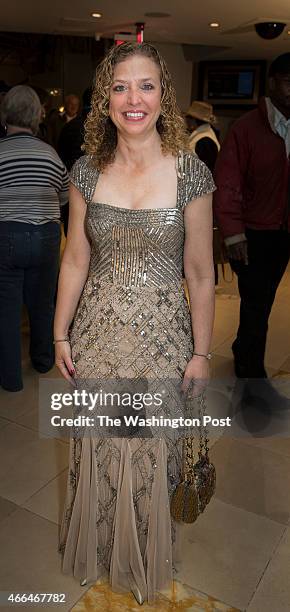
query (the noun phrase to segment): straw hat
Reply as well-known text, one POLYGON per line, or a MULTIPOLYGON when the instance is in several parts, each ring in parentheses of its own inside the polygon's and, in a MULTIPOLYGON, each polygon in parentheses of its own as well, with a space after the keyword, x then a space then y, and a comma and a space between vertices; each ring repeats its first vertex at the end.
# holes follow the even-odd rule
POLYGON ((210 124, 216 124, 217 120, 213 112, 213 106, 207 102, 199 101, 193 101, 191 105, 186 114, 210 124))

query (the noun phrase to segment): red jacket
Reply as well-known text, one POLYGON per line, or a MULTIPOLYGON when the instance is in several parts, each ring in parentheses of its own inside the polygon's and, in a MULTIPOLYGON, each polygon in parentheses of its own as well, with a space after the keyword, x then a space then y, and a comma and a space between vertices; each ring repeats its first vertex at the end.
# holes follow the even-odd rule
POLYGON ((243 233, 246 227, 259 230, 274 229, 279 229, 284 222, 288 222, 288 231, 290 231, 290 218, 288 204, 288 182, 290 174, 290 161, 287 157, 285 143, 283 139, 272 130, 268 118, 265 100, 262 97, 258 108, 245 114, 234 123, 222 147, 216 164, 214 176, 218 188, 214 195, 214 211, 216 219, 224 238, 243 233))

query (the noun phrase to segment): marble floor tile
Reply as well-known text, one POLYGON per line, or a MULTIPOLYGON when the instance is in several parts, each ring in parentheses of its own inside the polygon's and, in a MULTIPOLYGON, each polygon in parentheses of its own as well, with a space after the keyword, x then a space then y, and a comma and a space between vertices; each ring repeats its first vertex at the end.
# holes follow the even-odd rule
POLYGON ((235 331, 222 342, 213 348, 213 352, 216 354, 233 361, 233 355, 231 347, 233 342, 235 339, 236 335, 235 331))
MULTIPOLYGON (((142 611, 147 612, 155 610, 159 612, 172 612, 175 610, 182 612, 200 612, 204 611, 209 612, 219 611, 230 612, 239 612, 238 610, 210 596, 197 591, 174 580, 170 589, 156 595, 156 601, 150 605, 145 602, 142 605, 142 611)), ((87 612, 93 610, 97 612, 107 610, 111 612, 136 612, 141 609, 131 593, 125 594, 113 593, 107 582, 100 582, 93 585, 73 608, 71 612, 87 612)))
MULTIPOLYGON (((54 427, 55 435, 54 437, 53 432, 47 431, 47 426, 46 421, 44 422, 39 418, 40 410, 38 406, 22 414, 15 416, 13 422, 27 428, 39 433, 39 438, 46 438, 51 437, 58 438, 57 433, 58 429, 54 427)), ((64 441, 69 439, 69 433, 67 433, 66 437, 58 437, 64 441)), ((51 412, 51 416, 55 413, 51 412)))
POLYGON ((0 430, 0 495, 15 503, 22 504, 41 488, 49 481, 54 478, 66 468, 68 463, 68 446, 58 440, 50 439, 39 439, 37 433, 16 424, 12 424, 0 430))
MULTIPOLYGON (((0 548, 1 552, 0 561, 0 590, 5 591, 43 593, 64 593, 66 597, 66 604, 59 604, 55 607, 49 606, 39 607, 40 611, 44 610, 59 609, 67 612, 79 599, 83 594, 83 589, 75 579, 62 573, 61 568, 61 558, 58 552, 58 526, 24 509, 20 509, 0 522, 0 548)), ((38 610, 37 606, 28 608, 38 610)))
POLYGON ((62 376, 57 367, 55 365, 49 372, 40 375, 40 378, 49 379, 54 378, 59 379, 57 378, 62 378, 62 376))
POLYGON ((196 522, 191 525, 183 525, 179 527, 180 547, 180 561, 176 565, 178 572, 177 577, 179 581, 230 605, 244 611, 263 572, 285 529, 284 525, 279 524, 266 518, 222 502, 214 496, 203 515, 199 516, 196 522))
POLYGON ((290 514, 290 457, 269 450, 265 448, 246 444, 241 440, 222 437, 223 439, 216 442, 211 452, 211 459, 216 468, 217 476, 217 483, 216 492, 217 498, 227 503, 262 516, 283 524, 287 524, 290 514))
POLYGON ((60 376, 59 369, 55 366, 48 372, 44 374, 38 373, 33 367, 30 359, 29 352, 29 340, 30 338, 29 325, 24 325, 22 328, 22 368, 23 378, 32 377, 36 378, 41 377, 48 377, 52 376, 56 377, 60 376))
MULTIPOLYGON (((287 372, 289 371, 283 369, 283 365, 280 369, 278 369, 272 377, 272 378, 275 382, 278 378, 280 381, 284 381, 287 382, 287 387, 290 380, 290 372, 287 372)), ((287 397, 289 397, 290 396, 289 393, 286 393, 287 397)), ((289 388, 290 390, 290 386, 289 384, 289 388)))
POLYGON ((283 455, 290 457, 290 437, 276 437, 270 436, 268 437, 257 437, 243 438, 243 443, 248 444, 251 446, 261 448, 283 455))
POLYGON ((258 586, 246 612, 288 612, 290 609, 290 582, 289 578, 290 542, 290 529, 288 528, 280 542, 258 586))
POLYGON ((18 509, 18 506, 4 498, 0 497, 0 522, 5 518, 11 514, 16 510, 18 509))
MULTIPOLYGON (((31 430, 38 433, 39 438, 44 439, 50 438, 54 439, 59 440, 69 445, 69 431, 66 429, 58 434, 59 429, 54 427, 54 431, 49 431, 47 424, 47 420, 40 419, 40 408, 42 411, 44 409, 42 405, 41 409, 39 405, 32 408, 27 412, 23 414, 19 414, 15 415, 12 422, 22 426, 31 430)), ((71 416, 70 412, 67 416, 71 416)), ((1 421, 0 426, 1 428, 1 421)))
MULTIPOLYGON (((220 345, 214 346, 213 351, 215 354, 223 357, 229 360, 233 363, 232 345, 236 337, 236 329, 235 332, 224 340, 220 345)), ((277 371, 281 364, 285 359, 285 351, 280 354, 278 349, 277 359, 271 360, 271 350, 269 347, 269 351, 266 355, 265 360, 265 364, 267 372, 269 377, 273 376, 277 371)), ((289 345, 288 347, 288 353, 289 351, 289 345)))
POLYGON ((290 380, 274 375, 266 386, 264 382, 258 379, 251 381, 250 386, 248 381, 237 378, 231 394, 232 420, 231 435, 234 437, 246 437, 250 436, 263 437, 288 437, 290 434, 290 380))
POLYGON ((19 414, 14 416, 13 422, 17 424, 37 432, 39 431, 39 417, 38 419, 39 410, 38 406, 35 406, 28 411, 23 414, 19 414))
POLYGON ((8 419, 2 418, 0 416, 0 428, 2 428, 6 426, 11 422, 7 420, 8 419))
POLYGON ((64 469, 64 471, 33 495, 26 501, 21 506, 40 516, 47 519, 56 524, 60 524, 65 499, 68 471, 64 469))
MULTIPOLYGON (((38 437, 41 439, 46 439, 48 438, 58 440, 66 444, 69 444, 69 435, 67 435, 67 430, 65 430, 63 434, 56 435, 58 431, 55 427, 55 435, 48 435, 47 429, 45 425, 41 424, 39 417, 39 409, 40 408, 36 407, 23 414, 15 416, 13 422, 37 433, 38 437)), ((1 422, 0 425, 1 428, 1 422)))
MULTIPOLYGON (((205 413, 214 423, 214 419, 224 419, 232 416, 231 397, 231 391, 233 383, 233 379, 229 378, 213 378, 208 385, 206 392, 206 409, 205 413)), ((222 426, 212 425, 210 422, 207 426, 207 437, 209 440, 209 448, 211 448, 215 442, 225 434, 225 429, 229 429, 222 426)))
POLYGON ((29 412, 33 408, 38 407, 38 377, 26 377, 24 383, 24 390, 17 392, 10 392, 6 391, 0 387, 0 417, 6 418, 12 421, 19 415, 29 412))
POLYGON ((238 304, 236 299, 232 296, 225 299, 221 296, 217 296, 216 301, 216 307, 214 328, 211 346, 213 351, 216 351, 216 348, 230 337, 235 334, 238 324, 238 304))
POLYGON ((290 354, 285 361, 281 364, 280 369, 282 371, 286 373, 290 373, 290 354))
POLYGON ((234 366, 232 357, 225 357, 217 353, 213 353, 210 365, 211 378, 221 378, 221 379, 230 377, 234 378, 234 366))
POLYGON ((290 337, 289 315, 286 308, 275 310, 275 304, 269 321, 269 327, 266 350, 265 363, 274 368, 279 369, 285 361, 289 355, 290 337))

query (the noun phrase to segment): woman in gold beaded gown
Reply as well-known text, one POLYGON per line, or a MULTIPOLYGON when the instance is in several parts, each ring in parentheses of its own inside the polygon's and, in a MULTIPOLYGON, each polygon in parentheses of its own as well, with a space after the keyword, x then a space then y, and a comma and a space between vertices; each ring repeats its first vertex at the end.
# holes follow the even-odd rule
MULTIPOLYGON (((68 237, 61 268, 55 326, 56 363, 65 378, 71 381, 113 379, 148 380, 179 379, 186 390, 191 380, 208 378, 208 354, 211 339, 214 305, 214 279, 212 257, 212 227, 211 196, 214 186, 210 172, 197 157, 188 152, 186 132, 177 106, 171 79, 163 59, 152 45, 126 43, 111 49, 97 70, 91 110, 86 123, 85 155, 77 161, 71 173, 70 214, 68 237), (191 313, 186 300, 182 279, 183 264, 190 297, 191 313)), ((103 437, 91 434, 82 438, 71 437, 67 495, 61 529, 60 546, 63 556, 63 570, 87 582, 94 581, 106 571, 112 589, 120 592, 132 590, 138 602, 153 601, 155 592, 168 586, 172 578, 175 527, 170 515, 170 497, 180 476, 180 448, 170 436, 103 437)))

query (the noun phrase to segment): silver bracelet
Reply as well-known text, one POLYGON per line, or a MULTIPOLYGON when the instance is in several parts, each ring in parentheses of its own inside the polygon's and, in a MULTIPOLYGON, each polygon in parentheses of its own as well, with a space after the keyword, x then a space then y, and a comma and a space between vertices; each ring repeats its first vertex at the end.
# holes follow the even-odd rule
POLYGON ((59 339, 54 340, 53 343, 54 344, 58 343, 59 342, 70 342, 68 336, 67 338, 59 339))
POLYGON ((210 360, 212 358, 212 354, 210 353, 206 354, 202 354, 195 352, 193 352, 193 356, 196 355, 194 356, 198 356, 206 358, 208 360, 210 360))

